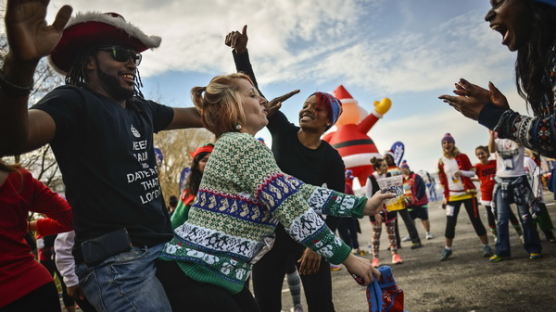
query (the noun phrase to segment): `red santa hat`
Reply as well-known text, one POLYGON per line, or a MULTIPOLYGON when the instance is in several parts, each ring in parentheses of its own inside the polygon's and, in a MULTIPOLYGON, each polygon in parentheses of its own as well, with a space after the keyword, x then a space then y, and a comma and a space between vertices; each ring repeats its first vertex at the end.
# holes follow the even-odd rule
POLYGON ((149 36, 144 33, 137 27, 126 21, 121 15, 114 13, 85 12, 87 13, 80 13, 70 19, 65 28, 61 38, 57 45, 51 53, 49 59, 51 66, 57 71, 62 74, 67 74, 80 54, 84 51, 93 47, 108 44, 117 44, 132 48, 138 52, 142 52, 148 49, 159 47, 162 38, 155 36, 149 36))
POLYGON ((351 103, 357 103, 357 102, 352 96, 345 88, 343 85, 339 85, 333 92, 333 95, 338 99, 339 99, 342 104, 351 103))

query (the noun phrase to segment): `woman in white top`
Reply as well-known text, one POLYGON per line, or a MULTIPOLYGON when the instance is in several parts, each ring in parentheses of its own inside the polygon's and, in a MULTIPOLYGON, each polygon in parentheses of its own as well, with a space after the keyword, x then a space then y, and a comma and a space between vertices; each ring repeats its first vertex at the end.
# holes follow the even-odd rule
POLYGON ((496 254, 490 258, 490 262, 499 262, 511 256, 510 249, 508 225, 508 217, 511 203, 515 203, 518 210, 518 214, 523 229, 524 247, 532 260, 540 258, 542 249, 535 222, 531 213, 531 210, 534 199, 534 195, 528 181, 526 172, 524 166, 524 148, 516 142, 508 139, 498 139, 495 132, 491 132, 489 144, 489 150, 496 153, 497 167, 496 178, 496 184, 493 195, 497 217, 497 231, 498 235, 496 245, 496 254))

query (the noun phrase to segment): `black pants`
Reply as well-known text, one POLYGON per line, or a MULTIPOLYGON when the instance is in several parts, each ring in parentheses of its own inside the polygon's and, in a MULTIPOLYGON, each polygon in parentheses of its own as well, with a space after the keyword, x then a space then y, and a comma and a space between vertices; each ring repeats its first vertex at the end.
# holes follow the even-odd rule
POLYGON ((235 312, 260 312, 257 305, 247 286, 238 294, 233 294, 221 287, 206 283, 196 281, 186 276, 174 261, 157 260, 157 277, 162 284, 174 312, 179 312, 183 311, 190 312, 220 312, 224 311, 235 312))
POLYGON ((452 240, 455 236, 455 229, 457 222, 457 218, 459 213, 460 207, 463 204, 465 208, 476 233, 478 236, 482 236, 486 234, 486 230, 480 218, 480 215, 478 210, 478 206, 476 198, 467 199, 456 201, 449 201, 446 208, 447 209, 447 220, 445 233, 445 237, 452 240), (448 209, 451 208, 447 206, 453 206, 453 212, 449 213, 448 209))
POLYGON ((57 289, 53 281, 46 284, 34 290, 23 297, 0 309, 0 312, 12 312, 33 311, 56 312, 60 312, 61 310, 57 289))
MULTIPOLYGON (((397 212, 401 217, 402 218, 407 230, 413 244, 421 243, 418 232, 416 228, 414 219, 411 217, 407 209, 402 209, 404 210, 398 210, 397 212)), ((398 248, 401 246, 401 243, 398 226, 399 218, 397 218, 396 221, 396 237, 398 248)))
MULTIPOLYGON (((305 248, 291 239, 282 227, 278 226, 276 229, 276 240, 273 248, 254 266, 252 278, 255 298, 262 312, 281 312, 282 287, 285 274, 289 267, 301 257, 305 248)), ((332 292, 331 277, 329 263, 322 257, 318 272, 311 275, 300 275, 307 302, 309 312, 333 312, 334 308, 332 300, 332 292)))
POLYGON ((536 221, 542 231, 547 239, 554 239, 554 235, 552 231, 554 227, 552 223, 551 218, 549 214, 546 206, 544 202, 539 201, 537 203, 539 211, 536 221))

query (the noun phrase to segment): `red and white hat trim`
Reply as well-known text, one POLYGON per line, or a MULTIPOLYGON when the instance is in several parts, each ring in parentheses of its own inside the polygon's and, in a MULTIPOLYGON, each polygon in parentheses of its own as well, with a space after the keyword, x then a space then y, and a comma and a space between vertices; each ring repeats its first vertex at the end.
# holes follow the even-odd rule
POLYGON ((139 52, 159 47, 162 39, 158 36, 151 36, 147 35, 134 25, 126 21, 120 14, 113 13, 87 12, 85 13, 79 13, 70 19, 65 28, 62 38, 49 57, 49 63, 56 71, 62 74, 67 74, 72 65, 75 58, 82 50, 94 45, 101 44, 105 42, 120 43, 131 47, 135 49, 139 52))

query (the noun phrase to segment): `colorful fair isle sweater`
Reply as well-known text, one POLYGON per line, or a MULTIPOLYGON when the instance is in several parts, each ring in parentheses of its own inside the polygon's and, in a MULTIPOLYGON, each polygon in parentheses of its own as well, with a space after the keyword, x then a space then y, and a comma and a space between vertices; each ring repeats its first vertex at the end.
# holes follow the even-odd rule
POLYGON ((546 94, 541 102, 539 111, 535 113, 535 117, 524 116, 510 109, 498 108, 491 104, 486 105, 482 110, 479 116, 479 123, 489 128, 498 132, 498 137, 510 139, 525 147, 539 152, 543 155, 550 157, 556 157, 556 116, 555 112, 556 102, 556 42, 552 48, 552 56, 542 82, 552 87, 552 97, 546 94))
POLYGON ((330 262, 336 264, 343 263, 352 249, 333 234, 319 214, 350 217, 361 217, 367 199, 341 193, 307 184, 280 171, 270 150, 251 135, 233 132, 224 134, 218 140, 206 166, 198 194, 189 212, 188 220, 174 230, 174 238, 166 244, 161 258, 175 260, 186 275, 195 280, 220 286, 233 293, 241 292, 250 273, 252 265, 272 246, 275 228, 280 222, 292 238, 323 256, 330 262))

